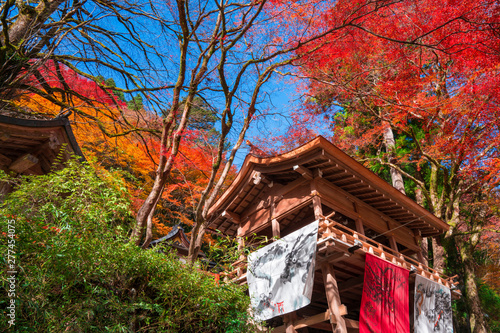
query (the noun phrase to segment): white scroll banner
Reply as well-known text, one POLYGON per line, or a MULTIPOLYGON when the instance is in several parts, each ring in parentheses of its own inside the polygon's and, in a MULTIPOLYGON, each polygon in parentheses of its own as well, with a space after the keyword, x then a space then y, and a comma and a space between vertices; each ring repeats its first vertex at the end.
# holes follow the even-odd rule
POLYGON ((451 298, 451 294, 450 289, 442 285, 418 275, 415 278, 414 317, 414 333, 453 333, 451 298))
POLYGON ((248 260, 247 281, 255 320, 265 320, 291 312, 310 304, 314 279, 314 271, 318 229, 319 221, 316 221, 250 254, 248 260))

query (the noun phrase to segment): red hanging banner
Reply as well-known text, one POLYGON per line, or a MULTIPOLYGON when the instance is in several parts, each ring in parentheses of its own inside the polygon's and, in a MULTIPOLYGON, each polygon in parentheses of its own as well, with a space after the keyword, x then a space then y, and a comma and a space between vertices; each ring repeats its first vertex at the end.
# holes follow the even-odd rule
POLYGON ((359 323, 360 327, 360 333, 410 333, 409 316, 409 272, 404 268, 394 265, 371 254, 366 254, 364 282, 359 323))

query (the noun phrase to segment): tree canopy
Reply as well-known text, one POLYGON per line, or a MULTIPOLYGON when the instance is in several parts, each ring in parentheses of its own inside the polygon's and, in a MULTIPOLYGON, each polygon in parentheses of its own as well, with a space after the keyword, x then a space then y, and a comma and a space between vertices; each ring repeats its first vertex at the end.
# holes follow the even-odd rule
POLYGON ((256 144, 260 150, 275 153, 305 142, 318 134, 313 122, 322 122, 335 144, 393 184, 452 227, 446 236, 422 242, 431 266, 460 274, 465 298, 460 310, 470 316, 457 319, 462 328, 470 327, 473 332, 485 332, 499 323, 491 308, 480 302, 487 296, 498 300, 498 246, 500 167, 500 85, 498 71, 500 62, 499 7, 496 1, 369 0, 360 2, 323 0, 196 1, 80 1, 52 0, 28 2, 8 0, 0 6, 0 113, 39 117, 69 117, 75 126, 75 132, 95 170, 117 172, 125 182, 135 220, 129 242, 147 248, 153 237, 167 233, 171 225, 179 223, 192 227, 190 258, 195 259, 204 239, 208 210, 235 175, 235 157, 254 121, 272 109, 272 95, 267 88, 278 75, 293 77, 304 97, 300 108, 291 112, 291 125, 284 136, 261 138, 256 144))

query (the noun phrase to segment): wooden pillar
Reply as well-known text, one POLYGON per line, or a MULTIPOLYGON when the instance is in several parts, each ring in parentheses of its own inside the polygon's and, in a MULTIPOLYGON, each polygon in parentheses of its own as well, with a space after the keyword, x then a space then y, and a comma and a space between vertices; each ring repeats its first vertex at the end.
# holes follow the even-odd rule
POLYGON ((293 313, 285 314, 284 316, 285 332, 288 333, 297 333, 297 332, 294 327, 294 323, 296 319, 296 315, 295 312, 291 312, 293 313))
POLYGON ((361 218, 357 218, 355 221, 356 229, 356 231, 360 234, 365 235, 364 228, 361 218))
POLYGON ((392 250, 397 251, 395 252, 399 252, 396 240, 394 236, 392 235, 391 235, 387 238, 389 238, 390 245, 392 250))
POLYGON ((273 236, 274 237, 280 238, 280 225, 278 220, 274 218, 275 210, 275 199, 274 195, 271 195, 270 200, 270 204, 269 208, 270 212, 270 215, 272 219, 271 223, 273 236))
POLYGON ((241 225, 240 225, 237 230, 238 252, 239 250, 240 254, 239 259, 244 260, 242 259, 246 259, 245 255, 244 254, 245 240, 242 234, 242 229, 241 225))
POLYGON ((320 219, 323 215, 323 213, 321 205, 321 200, 318 196, 314 196, 312 200, 313 204, 315 219, 320 219))
POLYGON ((318 194, 316 180, 311 181, 311 190, 312 200, 315 217, 315 219, 320 219, 323 215, 322 207, 321 204, 321 200, 318 194))
POLYGON ((352 201, 354 211, 356 212, 358 216, 355 220, 356 231, 360 234, 363 235, 365 235, 364 228, 361 217, 360 217, 359 213, 358 206, 355 201, 352 201))
POLYGON ((273 237, 281 238, 280 237, 280 225, 278 220, 277 219, 273 219, 272 222, 272 227, 273 237))
POLYGON ((330 263, 323 263, 321 267, 325 288, 329 309, 332 316, 335 317, 336 327, 331 321, 333 332, 338 333, 347 333, 347 330, 345 321, 341 314, 341 309, 340 311, 341 303, 340 296, 336 279, 333 267, 330 263))

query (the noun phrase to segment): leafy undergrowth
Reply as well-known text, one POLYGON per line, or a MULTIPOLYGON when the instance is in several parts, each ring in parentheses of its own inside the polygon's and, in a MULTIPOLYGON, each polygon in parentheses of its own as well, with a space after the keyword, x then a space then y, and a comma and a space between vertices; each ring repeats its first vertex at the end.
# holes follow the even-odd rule
MULTIPOLYGON (((253 332, 247 313, 249 299, 240 287, 224 283, 216 284, 212 277, 179 262, 173 254, 162 254, 149 250, 145 251, 127 242, 127 232, 133 220, 125 188, 111 175, 97 175, 91 167, 70 160, 68 167, 48 175, 13 179, 4 174, 0 180, 11 182, 17 189, 7 197, 0 209, 2 233, 1 251, 4 271, 7 271, 8 238, 6 233, 8 221, 15 220, 15 246, 17 270, 16 291, 16 324, 10 331, 29 332, 253 332)), ((6 319, 8 298, 1 298, 0 306, 6 319)), ((6 296, 8 287, 5 273, 1 282, 6 296)), ((9 330, 7 321, 1 320, 0 331, 9 330)))

